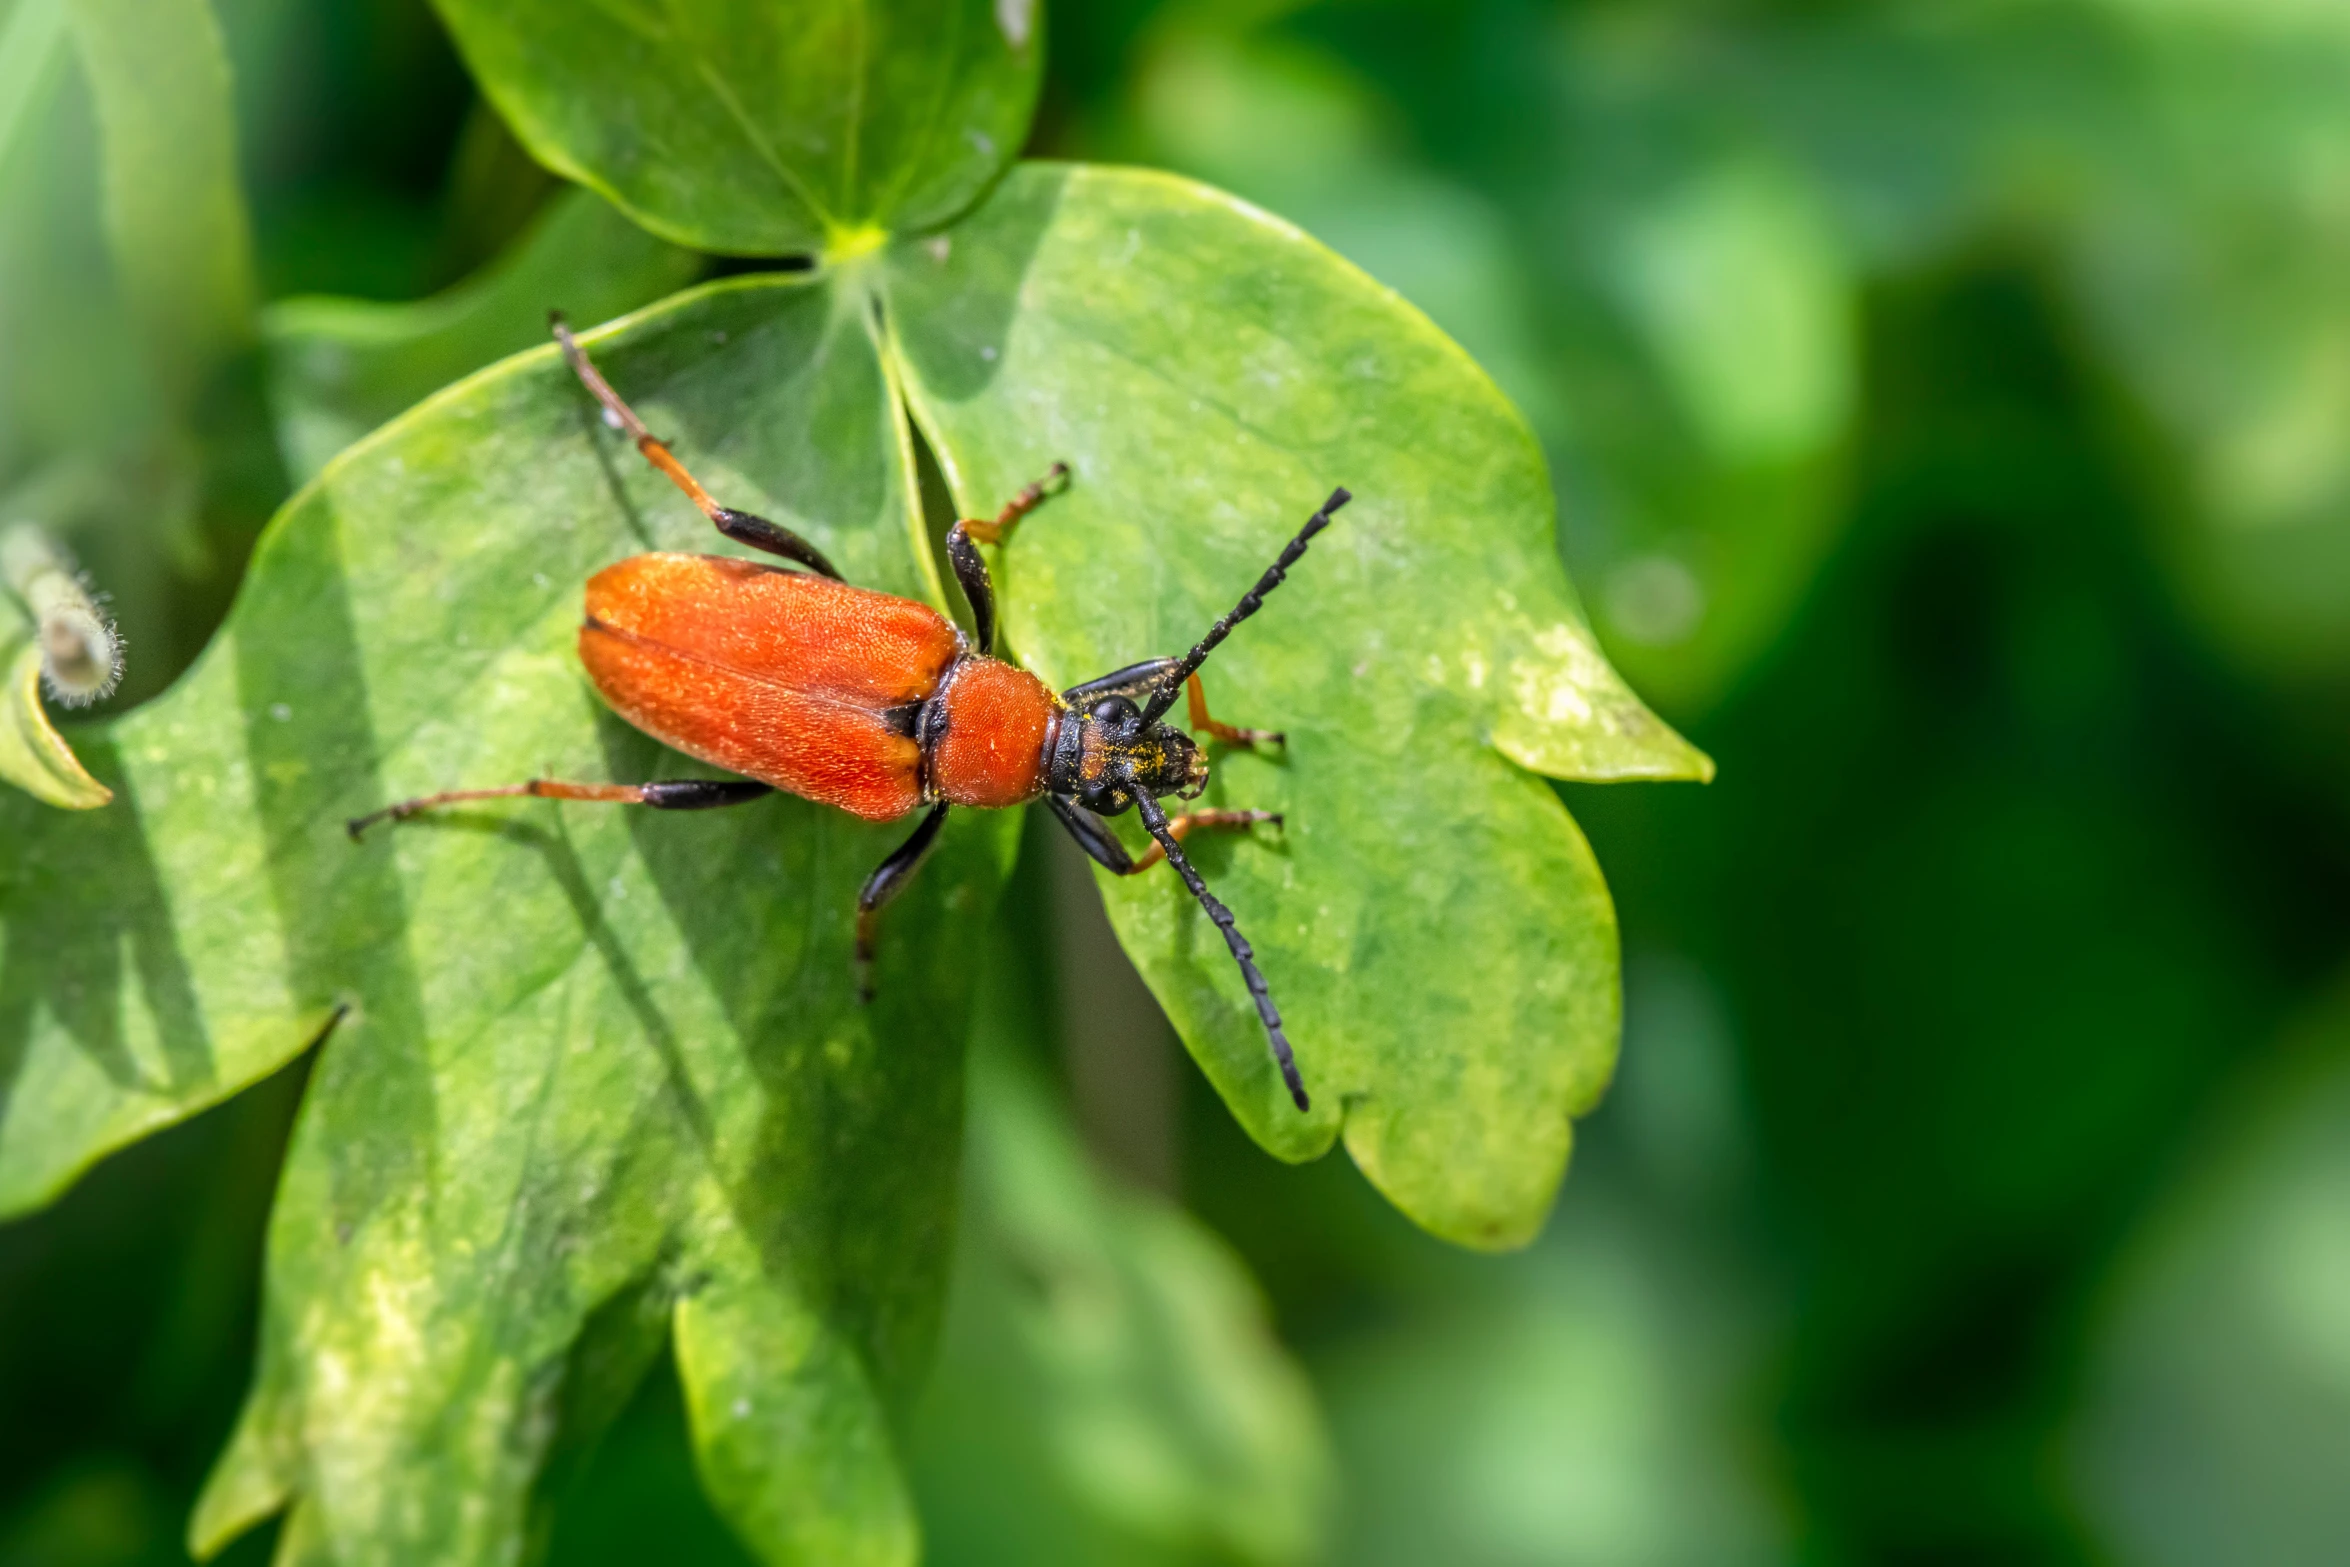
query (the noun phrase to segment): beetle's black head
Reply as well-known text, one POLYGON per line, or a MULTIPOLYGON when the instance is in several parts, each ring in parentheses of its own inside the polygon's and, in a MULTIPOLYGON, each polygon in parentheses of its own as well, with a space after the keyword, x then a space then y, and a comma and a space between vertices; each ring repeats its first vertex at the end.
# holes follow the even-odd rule
POLYGON ((1067 794, 1096 815, 1113 816, 1130 808, 1136 796, 1196 798, 1209 782, 1209 759, 1185 733, 1165 723, 1145 723, 1135 702, 1123 696, 1112 696, 1063 721, 1076 724, 1075 744, 1060 748, 1069 775, 1051 780, 1054 791, 1067 794))

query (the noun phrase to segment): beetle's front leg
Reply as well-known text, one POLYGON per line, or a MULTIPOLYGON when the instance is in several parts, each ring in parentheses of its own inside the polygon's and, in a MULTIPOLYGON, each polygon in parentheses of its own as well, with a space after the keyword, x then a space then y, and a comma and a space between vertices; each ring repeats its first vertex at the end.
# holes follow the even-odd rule
MULTIPOLYGON (((1069 706, 1082 712, 1101 700, 1120 696, 1139 702, 1155 695, 1179 671, 1181 661, 1172 656, 1137 663, 1072 687, 1061 694, 1069 706)), ((1285 743, 1284 732, 1253 729, 1225 724, 1209 716, 1199 675, 1195 671, 1186 678, 1190 729, 1229 744, 1252 745, 1258 742, 1285 743)))
POLYGON ((1063 700, 1073 708, 1083 712, 1099 701, 1120 696, 1138 700, 1156 691, 1176 671, 1179 661, 1171 656, 1133 664, 1069 688, 1062 693, 1063 700))
POLYGON ((1207 734, 1228 744, 1251 745, 1261 741, 1285 746, 1286 736, 1284 732, 1238 727, 1219 722, 1209 716, 1200 677, 1196 671, 1188 676, 1187 684, 1189 727, 1195 731, 1207 734))
MULTIPOLYGON (((1045 800, 1063 826, 1090 857, 1117 876, 1128 876, 1144 872, 1164 859, 1164 848, 1156 842, 1139 857, 1130 856, 1123 844, 1098 817, 1060 796, 1047 795, 1045 800)), ((1193 829, 1247 831, 1259 823, 1282 824, 1281 814, 1267 811, 1210 809, 1184 813, 1168 820, 1169 835, 1179 842, 1193 829)))
POLYGON ((993 520, 960 519, 951 527, 946 540, 947 555, 972 611, 976 646, 982 655, 993 653, 996 617, 992 579, 976 544, 997 544, 1020 519, 1065 486, 1070 472, 1066 463, 1056 462, 1044 477, 1024 487, 993 520))

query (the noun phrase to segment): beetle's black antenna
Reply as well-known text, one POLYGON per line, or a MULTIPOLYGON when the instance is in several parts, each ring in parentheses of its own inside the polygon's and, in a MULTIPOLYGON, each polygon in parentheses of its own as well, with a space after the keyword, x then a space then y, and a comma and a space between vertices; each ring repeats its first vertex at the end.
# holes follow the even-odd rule
MULTIPOLYGON (((1202 878, 1185 856, 1162 808, 1146 792, 1136 791, 1135 802, 1138 814, 1172 865, 1222 933, 1240 969, 1269 1038, 1272 1054, 1291 1096, 1300 1112, 1310 1109, 1310 1101, 1265 978, 1254 961, 1253 949, 1237 928, 1235 917, 1207 888, 1202 878)), ((1324 522, 1336 503, 1317 516, 1317 522, 1324 522)))
MULTIPOLYGON (((1339 486, 1283 550, 1275 562, 1229 613, 1217 621, 1203 638, 1176 666, 1142 711, 1144 725, 1155 723, 1173 704, 1189 678, 1237 625, 1261 609, 1263 597, 1284 582, 1286 573, 1303 556, 1312 538, 1329 524, 1332 514, 1351 500, 1350 491, 1339 486)), ((1259 999, 1278 1043, 1280 1036, 1268 1003, 1259 999)), ((1228 938, 1237 940, 1226 925, 1228 938)))

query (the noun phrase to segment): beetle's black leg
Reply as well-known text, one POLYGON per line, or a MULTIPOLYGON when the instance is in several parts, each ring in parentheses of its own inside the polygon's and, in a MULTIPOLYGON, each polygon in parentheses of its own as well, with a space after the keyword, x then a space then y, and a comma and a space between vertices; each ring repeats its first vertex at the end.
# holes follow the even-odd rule
POLYGON ((637 804, 664 810, 700 810, 748 802, 773 792, 770 785, 746 779, 656 781, 640 785, 588 784, 541 779, 515 785, 443 792, 402 801, 349 821, 346 829, 355 841, 371 826, 384 821, 398 822, 426 810, 459 803, 502 798, 532 797, 605 803, 637 804))
MULTIPOLYGON (((1125 847, 1099 818, 1062 796, 1046 795, 1046 803, 1080 847, 1105 868, 1120 876, 1134 875, 1154 867, 1164 856, 1164 849, 1156 843, 1139 857, 1130 856, 1125 847)), ((1168 832, 1178 843, 1194 829, 1246 831, 1259 823, 1282 824, 1281 814, 1267 811, 1211 809, 1184 813, 1168 820, 1168 832)))
POLYGON ((1117 875, 1131 874, 1135 864, 1124 846, 1100 819, 1062 796, 1046 794, 1045 803, 1069 834, 1092 859, 1117 875))
POLYGON ((1179 836, 1157 802, 1146 794, 1135 800, 1138 813, 1163 853, 1222 934, 1242 974, 1268 1036, 1272 1055, 1295 1104, 1303 1112, 1311 1104, 1265 978, 1255 963, 1253 949, 1239 931, 1233 914, 1212 894, 1180 848, 1179 836))
POLYGON ((1131 665, 1072 687, 1062 693, 1063 700, 1073 708, 1082 711, 1107 698, 1119 696, 1138 698, 1156 690, 1176 668, 1179 661, 1172 657, 1162 657, 1131 665))
POLYGON ((991 576, 975 544, 997 544, 1020 519, 1065 485, 1070 471, 1065 463, 1056 462, 1044 477, 1024 487, 993 520, 959 519, 948 532, 946 546, 949 560, 972 611, 977 650, 983 655, 993 653, 996 616, 991 576))
POLYGON ((1145 725, 1157 722, 1174 702, 1181 687, 1234 628, 1262 607, 1262 599, 1285 580, 1286 571, 1301 559, 1312 539, 1327 526, 1333 513, 1353 498, 1342 486, 1334 491, 1231 612, 1216 621, 1197 645, 1176 664, 1167 681, 1144 707, 1141 716, 1145 725))
POLYGON ((597 371, 559 313, 550 313, 550 325, 572 369, 653 466, 665 474, 697 505, 721 533, 751 547, 794 561, 838 581, 842 575, 814 545, 781 524, 720 505, 682 465, 664 441, 660 440, 597 371))
MULTIPOLYGON (((1081 711, 1108 697, 1140 698, 1157 692, 1180 666, 1180 659, 1166 657, 1138 663, 1067 689, 1061 696, 1070 707, 1081 711)), ((1184 681, 1189 697, 1189 728, 1231 744, 1251 744, 1261 741, 1284 744, 1286 737, 1282 732, 1251 729, 1224 724, 1209 717, 1199 676, 1194 671, 1184 681)))
POLYGON ((855 958, 860 998, 870 1002, 873 992, 871 977, 880 911, 906 887, 934 845, 950 806, 943 801, 933 807, 911 835, 876 868, 859 892, 855 958))
POLYGON ((968 522, 958 521, 949 531, 946 541, 948 558, 972 612, 974 639, 978 653, 986 655, 993 653, 995 630, 995 605, 991 576, 968 532, 968 522))

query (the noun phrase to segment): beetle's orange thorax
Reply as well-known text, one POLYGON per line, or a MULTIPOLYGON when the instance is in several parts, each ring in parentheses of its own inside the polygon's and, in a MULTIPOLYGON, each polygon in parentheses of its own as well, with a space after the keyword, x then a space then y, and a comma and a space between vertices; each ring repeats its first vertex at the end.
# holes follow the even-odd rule
POLYGON ((961 806, 1008 807, 1034 799, 1043 792, 1046 759, 1063 707, 1048 687, 1032 674, 992 658, 968 655, 951 668, 923 723, 921 737, 929 758, 929 783, 934 796, 961 806))

